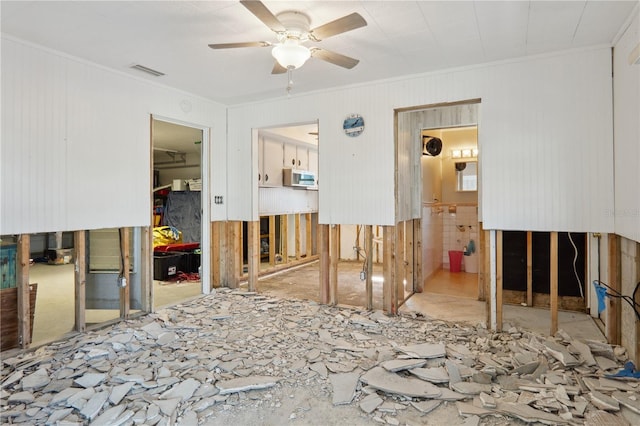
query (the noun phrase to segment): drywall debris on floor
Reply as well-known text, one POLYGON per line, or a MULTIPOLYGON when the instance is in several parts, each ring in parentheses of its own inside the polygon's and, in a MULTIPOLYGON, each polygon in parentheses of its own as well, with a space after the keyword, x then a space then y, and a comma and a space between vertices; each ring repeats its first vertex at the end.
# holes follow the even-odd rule
POLYGON ((10 357, 3 356, 0 384, 0 422, 13 424, 122 425, 311 423, 342 424, 482 424, 530 423, 553 424, 640 424, 640 381, 624 374, 625 350, 600 341, 578 341, 562 331, 555 336, 540 335, 507 325, 504 333, 495 333, 480 325, 458 324, 430 319, 413 312, 390 318, 380 312, 319 305, 308 301, 282 299, 223 289, 189 302, 10 357))

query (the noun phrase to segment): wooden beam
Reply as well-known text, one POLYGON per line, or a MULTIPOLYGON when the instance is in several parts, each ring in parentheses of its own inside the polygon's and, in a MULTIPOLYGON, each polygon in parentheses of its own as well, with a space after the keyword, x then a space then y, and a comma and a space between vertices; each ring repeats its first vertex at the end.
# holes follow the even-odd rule
POLYGON ((493 273, 491 269, 491 251, 492 247, 491 242, 491 231, 483 229, 481 232, 482 244, 482 264, 484 284, 484 294, 487 305, 487 320, 488 328, 492 328, 491 318, 492 319, 491 314, 494 310, 495 301, 492 296, 492 288, 493 290, 492 277, 493 273))
POLYGON ((74 306, 75 310, 74 319, 75 317, 74 329, 81 333, 86 332, 86 320, 85 316, 86 300, 86 231, 74 231, 75 268, 74 275, 74 306))
POLYGON ((252 292, 256 292, 260 266, 260 221, 252 221, 247 223, 248 263, 248 291, 252 292))
POLYGON ((121 272, 124 279, 124 285, 120 287, 120 318, 124 319, 128 319, 130 314, 130 287, 131 283, 130 278, 130 228, 124 227, 119 230, 121 238, 122 271, 121 272))
POLYGON ((289 263, 288 246, 288 215, 280 215, 280 231, 281 251, 282 263, 289 263))
POLYGON ((489 281, 489 296, 487 299, 487 308, 489 321, 488 322, 490 330, 497 330, 497 280, 496 273, 497 269, 496 260, 496 240, 497 238, 495 230, 488 231, 488 238, 489 250, 487 251, 489 260, 489 265, 488 269, 490 274, 489 281))
MULTIPOLYGON (((407 283, 410 288, 410 294, 414 294, 416 285, 415 281, 414 262, 414 220, 409 220, 405 222, 405 259, 406 277, 407 283)), ((403 299, 404 301, 406 298, 406 290, 403 299)))
POLYGON ((276 221, 274 215, 270 215, 268 218, 269 226, 269 265, 275 265, 276 245, 276 221))
MULTIPOLYGON (((621 285, 621 281, 619 273, 621 264, 620 247, 620 238, 614 234, 607 234, 608 252, 608 286, 619 293, 622 293, 621 285)), ((621 298, 606 297, 606 338, 610 344, 619 345, 621 342, 621 298)))
POLYGON ((234 221, 233 224, 237 229, 235 230, 237 238, 236 243, 236 248, 234 252, 236 257, 236 268, 235 273, 237 281, 240 281, 240 279, 244 274, 244 241, 245 237, 244 232, 244 221, 234 221))
POLYGON ((237 228, 232 220, 225 223, 227 236, 225 249, 226 267, 226 281, 228 287, 234 289, 238 287, 237 266, 237 257, 238 259, 237 250, 237 228))
POLYGON ((558 232, 551 232, 550 235, 550 302, 551 320, 550 335, 554 336, 558 330, 558 232))
POLYGON ((30 253, 30 234, 22 234, 18 237, 17 246, 17 268, 16 273, 17 283, 17 296, 18 328, 19 344, 21 348, 25 349, 29 347, 32 339, 31 332, 30 292, 29 279, 30 253))
POLYGON ((373 283, 372 279, 373 269, 373 244, 372 225, 365 225, 365 231, 364 240, 365 244, 366 266, 366 307, 369 311, 373 309, 373 283))
MULTIPOLYGON (((380 244, 377 244, 375 245, 376 249, 376 263, 380 263, 380 244)), ((376 229, 375 233, 376 239, 379 239, 380 237, 380 226, 378 225, 376 225, 376 229)))
MULTIPOLYGON (((487 292, 487 282, 485 274, 487 273, 485 262, 485 256, 486 252, 485 247, 485 235, 486 235, 481 222, 479 222, 478 244, 477 249, 478 263, 478 300, 483 301, 487 300, 486 296, 487 292)), ((489 324, 488 320, 486 324, 489 324)))
POLYGON ((153 289, 153 239, 152 226, 141 227, 141 253, 140 251, 141 261, 140 263, 142 308, 144 312, 153 312, 153 300, 154 296, 153 289))
MULTIPOLYGON (((295 237, 295 257, 298 261, 301 257, 301 241, 300 218, 300 214, 296 213, 295 215, 294 213, 295 227, 294 233, 295 237)), ((333 225, 332 228, 333 230, 333 225)))
POLYGON ((405 282, 407 282, 407 271, 405 257, 406 252, 405 237, 405 228, 406 222, 401 222, 396 227, 396 242, 395 249, 396 271, 396 275, 395 279, 396 285, 395 299, 394 304, 397 310, 400 304, 400 302, 404 300, 405 288, 405 282))
POLYGON ((397 303, 395 283, 395 271, 396 267, 395 256, 395 233, 396 227, 387 225, 383 227, 383 274, 384 278, 383 285, 383 310, 393 315, 397 314, 397 303))
POLYGON ((413 220, 413 257, 414 291, 421 294, 424 290, 424 283, 422 259, 423 258, 422 249, 422 220, 418 218, 413 220))
POLYGON ((339 240, 338 225, 331 225, 330 228, 330 285, 329 302, 332 306, 338 303, 338 276, 339 244, 339 240))
POLYGON ((305 216, 306 227, 305 230, 305 242, 306 248, 305 252, 307 258, 308 257, 312 256, 312 217, 311 213, 306 213, 305 216))
POLYGON ((211 288, 218 287, 222 281, 220 260, 221 254, 221 241, 222 237, 221 228, 222 224, 218 221, 211 223, 211 243, 210 241, 211 249, 210 251, 211 255, 211 288))
POLYGON ((526 303, 529 307, 533 306, 533 249, 533 243, 532 232, 528 231, 526 236, 527 242, 526 241, 527 259, 527 290, 526 303))
POLYGON ((317 231, 319 248, 318 246, 320 260, 319 269, 319 280, 320 304, 328 304, 330 300, 330 254, 329 231, 329 225, 323 224, 318 224, 317 231))
POLYGON ((502 332, 503 322, 503 231, 497 231, 496 236, 496 325, 496 332, 502 332))

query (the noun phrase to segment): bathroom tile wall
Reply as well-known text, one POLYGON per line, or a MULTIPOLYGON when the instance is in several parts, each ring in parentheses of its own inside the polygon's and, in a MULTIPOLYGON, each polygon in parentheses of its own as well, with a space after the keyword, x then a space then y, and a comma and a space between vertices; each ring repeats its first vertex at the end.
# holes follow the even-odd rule
POLYGON ((477 250, 478 246, 478 223, 477 206, 457 206, 455 214, 448 213, 445 207, 443 216, 443 232, 442 243, 443 241, 442 259, 443 269, 449 269, 449 263, 448 250, 455 250, 463 251, 464 247, 468 245, 470 240, 473 239, 477 250))

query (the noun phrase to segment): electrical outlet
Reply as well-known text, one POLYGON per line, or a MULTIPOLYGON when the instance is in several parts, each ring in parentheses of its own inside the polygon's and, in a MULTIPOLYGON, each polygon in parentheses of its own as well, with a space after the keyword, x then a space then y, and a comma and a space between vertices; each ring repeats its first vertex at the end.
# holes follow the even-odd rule
POLYGON ((219 205, 223 204, 223 196, 221 195, 218 195, 214 196, 214 204, 218 204, 219 205))
POLYGON ((360 274, 360 279, 361 281, 365 281, 366 279, 366 271, 361 271, 360 274))

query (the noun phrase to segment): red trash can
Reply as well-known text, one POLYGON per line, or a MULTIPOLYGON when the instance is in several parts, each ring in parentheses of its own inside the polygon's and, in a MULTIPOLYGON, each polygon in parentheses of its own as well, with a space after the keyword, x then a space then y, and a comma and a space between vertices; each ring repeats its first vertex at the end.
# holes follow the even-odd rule
POLYGON ((448 250, 450 265, 450 272, 460 272, 461 268, 463 253, 462 251, 450 250, 449 252, 448 250))

